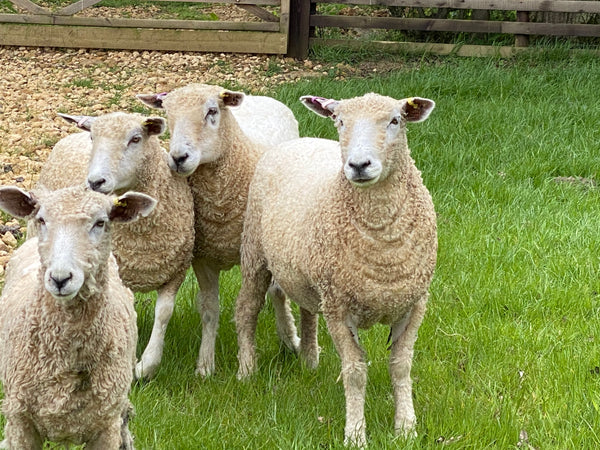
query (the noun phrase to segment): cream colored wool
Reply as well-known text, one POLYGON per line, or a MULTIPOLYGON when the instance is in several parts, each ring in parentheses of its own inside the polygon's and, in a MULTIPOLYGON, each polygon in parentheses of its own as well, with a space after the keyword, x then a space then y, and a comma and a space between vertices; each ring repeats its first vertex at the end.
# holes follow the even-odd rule
POLYGON ((113 251, 119 266, 119 273, 125 285, 135 292, 158 291, 153 332, 136 368, 136 378, 150 378, 156 373, 162 357, 166 328, 173 311, 177 292, 191 264, 195 237, 192 193, 186 179, 172 172, 167 165, 167 154, 161 146, 159 136, 165 127, 163 118, 148 118, 141 115, 118 112, 95 117, 73 116, 65 117, 92 131, 68 136, 55 146, 41 172, 39 184, 50 189, 56 189, 70 182, 74 184, 85 183, 89 173, 101 173, 107 180, 106 184, 97 188, 104 192, 122 193, 127 190, 134 190, 149 195, 157 200, 157 206, 149 216, 136 222, 116 225, 113 236, 113 251), (61 176, 60 168, 69 166, 70 180, 66 180, 61 176), (141 142, 131 143, 132 137, 139 137, 141 142))
MULTIPOLYGON (((266 149, 277 143, 298 137, 298 125, 290 109, 272 98, 248 96, 226 90, 218 86, 192 84, 165 94, 139 95, 140 99, 151 106, 165 109, 171 134, 169 163, 172 169, 189 176, 189 182, 194 198, 196 240, 193 265, 199 286, 197 303, 202 319, 202 341, 197 364, 197 373, 206 377, 214 372, 214 351, 219 319, 218 280, 220 271, 229 269, 240 262, 239 249, 247 198, 248 187, 253 176, 255 164, 266 149)), ((287 300, 278 289, 271 290, 280 339, 295 352, 298 346, 296 330, 287 300)))
POLYGON ((316 313, 322 312, 341 360, 346 399, 346 443, 365 446, 364 402, 367 368, 365 352, 358 343, 357 328, 368 328, 379 322, 392 327, 390 369, 396 404, 395 428, 397 432, 411 433, 416 422, 412 401, 410 372, 414 342, 423 316, 436 260, 436 216, 431 198, 410 155, 406 140, 406 120, 424 121, 434 104, 426 99, 398 100, 369 93, 363 97, 335 102, 322 101, 332 109, 323 108, 320 112, 335 118, 340 137, 339 142, 313 138, 305 138, 284 143, 277 150, 266 153, 258 163, 250 191, 242 244, 242 286, 236 304, 236 321, 239 345, 239 379, 250 375, 256 368, 254 338, 258 313, 271 278, 275 279, 290 298, 300 305, 302 317, 301 353, 311 367, 318 365, 318 348, 316 336, 316 313), (350 181, 345 174, 346 169, 353 174, 373 168, 379 160, 382 165, 381 174, 372 180, 350 181), (425 117, 415 120, 413 108, 426 110, 425 117))
POLYGON ((111 254, 109 217, 113 217, 113 198, 77 187, 51 192, 35 192, 37 204, 33 213, 43 218, 48 231, 40 232, 40 221, 36 225, 39 237, 31 238, 15 251, 7 267, 6 280, 0 299, 0 372, 4 395, 2 411, 6 417, 5 440, 0 444, 0 448, 19 449, 41 449, 45 439, 67 444, 79 444, 87 442, 86 449, 130 449, 134 447, 126 424, 132 409, 128 395, 133 376, 137 331, 132 292, 121 283, 115 259, 111 254), (74 267, 83 267, 85 278, 77 294, 69 300, 55 299, 45 287, 49 282, 47 270, 56 269, 56 255, 62 258, 67 252, 74 267), (103 227, 102 233, 94 233, 95 226, 103 227), (58 249, 53 244, 57 237, 61 240, 58 249))

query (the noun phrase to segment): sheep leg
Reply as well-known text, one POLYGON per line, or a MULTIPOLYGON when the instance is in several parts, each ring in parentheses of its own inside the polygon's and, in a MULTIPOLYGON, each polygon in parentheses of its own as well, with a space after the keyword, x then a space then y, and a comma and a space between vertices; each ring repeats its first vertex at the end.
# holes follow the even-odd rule
POLYGON ((395 433, 407 436, 416 436, 415 428, 416 420, 412 398, 412 382, 410 374, 412 364, 414 344, 417 338, 418 329, 422 321, 426 307, 427 295, 415 304, 403 319, 392 326, 392 340, 389 370, 394 393, 395 407, 395 433))
POLYGON ((275 314, 277 333, 280 339, 289 349, 295 353, 298 353, 300 345, 300 340, 297 334, 297 330, 295 324, 295 320, 290 307, 290 302, 280 287, 276 284, 272 284, 268 291, 268 295, 272 302, 275 314))
POLYGON ((101 432, 93 439, 88 441, 85 446, 86 450, 107 450, 111 449, 118 450, 128 448, 121 446, 121 432, 122 418, 120 417, 114 421, 105 429, 101 432))
POLYGON ((196 306, 201 316, 202 324, 202 337, 199 354, 197 362, 196 374, 205 377, 212 375, 215 369, 215 364, 214 359, 216 338, 219 324, 219 270, 214 268, 206 260, 193 261, 193 267, 199 287, 198 294, 196 300, 196 306))
POLYGON ((319 362, 319 353, 318 338, 317 334, 318 330, 318 315, 311 312, 303 308, 300 308, 301 320, 301 339, 300 343, 301 351, 301 356, 303 360, 310 369, 316 369, 319 362))
POLYGON ((242 284, 236 302, 235 316, 236 328, 238 339, 238 360, 239 366, 237 376, 238 380, 248 377, 255 371, 256 366, 255 334, 257 325, 258 315, 264 304, 265 294, 269 286, 271 276, 269 272, 263 267, 255 271, 247 271, 242 265, 242 284))
POLYGON ((43 448, 43 440, 35 426, 30 419, 22 415, 7 417, 5 429, 5 440, 0 443, 0 448, 13 449, 21 449, 34 450, 43 448))
POLYGON ((351 445, 361 448, 366 446, 366 435, 364 413, 365 396, 367 377, 367 367, 365 359, 365 353, 356 340, 353 332, 356 328, 354 324, 348 323, 342 318, 333 316, 324 312, 324 316, 332 339, 341 359, 343 385, 344 385, 346 405, 345 445, 351 445))
POLYGON ((165 335, 168 324, 172 316, 178 290, 183 280, 177 279, 168 283, 157 290, 157 300, 155 306, 155 312, 154 323, 150 339, 140 359, 135 368, 135 375, 137 379, 146 378, 152 378, 155 374, 161 361, 163 352, 165 335))

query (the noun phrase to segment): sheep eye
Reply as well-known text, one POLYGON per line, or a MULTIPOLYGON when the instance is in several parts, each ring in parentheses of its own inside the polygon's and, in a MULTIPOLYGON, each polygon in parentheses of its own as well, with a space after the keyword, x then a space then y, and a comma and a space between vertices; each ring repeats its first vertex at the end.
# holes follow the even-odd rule
POLYGON ((41 217, 40 216, 37 220, 40 225, 45 225, 45 220, 41 217))
POLYGON ((394 125, 394 126, 399 124, 399 122, 397 118, 395 117, 390 121, 390 125, 394 125))
POLYGON ((141 141, 141 137, 139 136, 133 136, 135 137, 131 138, 130 143, 139 143, 141 141))
POLYGON ((211 116, 215 116, 218 112, 217 108, 213 107, 210 107, 207 112, 207 117, 211 116))
POLYGON ((97 228, 104 228, 104 227, 106 223, 104 220, 99 220, 95 222, 94 227, 97 228))

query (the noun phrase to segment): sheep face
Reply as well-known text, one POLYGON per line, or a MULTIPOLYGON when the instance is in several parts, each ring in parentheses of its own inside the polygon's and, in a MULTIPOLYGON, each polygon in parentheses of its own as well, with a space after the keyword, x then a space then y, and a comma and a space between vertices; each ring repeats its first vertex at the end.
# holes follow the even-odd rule
POLYGON ((368 94, 361 97, 340 101, 308 96, 300 98, 304 105, 318 114, 333 119, 338 130, 344 175, 352 185, 360 187, 371 186, 384 179, 395 169, 402 158, 399 152, 407 151, 406 140, 406 123, 423 121, 428 117, 435 104, 431 100, 419 98, 397 100, 375 94, 368 94))
POLYGON ((88 184, 91 189, 105 194, 114 193, 121 193, 136 187, 138 180, 137 175, 139 168, 143 166, 143 160, 145 156, 145 149, 151 137, 162 134, 166 128, 165 119, 158 117, 145 117, 135 114, 113 113, 97 117, 60 115, 65 119, 76 124, 80 128, 89 132, 92 140, 92 149, 88 172, 88 184))
POLYGON ((244 98, 243 93, 229 91, 217 86, 192 84, 173 91, 167 94, 159 94, 137 95, 139 99, 150 106, 166 110, 171 137, 170 141, 169 162, 170 169, 180 174, 186 176, 194 172, 199 165, 214 162, 222 156, 222 147, 221 143, 223 139, 222 124, 226 119, 233 120, 227 108, 241 105, 244 98))
POLYGON ((46 191, 28 193, 14 187, 2 187, 0 191, 0 208, 11 214, 21 218, 34 219, 38 238, 38 250, 42 266, 45 289, 60 303, 69 306, 77 296, 85 298, 95 293, 97 274, 102 271, 110 253, 110 221, 128 222, 150 213, 156 204, 155 200, 144 194, 130 192, 115 200, 107 196, 78 187, 72 187, 50 192, 46 191))

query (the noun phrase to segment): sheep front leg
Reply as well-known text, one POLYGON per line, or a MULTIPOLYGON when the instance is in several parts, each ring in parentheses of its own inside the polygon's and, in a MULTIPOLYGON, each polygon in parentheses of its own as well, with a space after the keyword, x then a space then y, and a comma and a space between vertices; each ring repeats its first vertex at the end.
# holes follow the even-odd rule
POLYGON ((272 284, 267 292, 272 302, 274 309, 276 321, 276 327, 278 335, 283 344, 295 353, 298 353, 300 345, 300 339, 298 336, 294 318, 291 312, 290 302, 280 287, 276 284, 272 284))
POLYGON ((341 369, 346 403, 345 444, 361 448, 366 446, 366 435, 364 413, 365 396, 367 377, 367 366, 365 360, 365 352, 359 345, 353 333, 356 327, 349 324, 342 318, 332 316, 324 311, 324 316, 332 339, 341 359, 341 369))
POLYGON ((5 432, 5 440, 0 443, 0 448, 13 449, 21 449, 34 450, 43 448, 43 441, 39 433, 30 419, 22 415, 16 416, 8 416, 6 421, 5 432))
POLYGON ((264 304, 265 295, 269 285, 271 276, 264 266, 255 271, 249 269, 242 266, 242 284, 236 301, 235 318, 236 328, 238 339, 238 361, 239 365, 237 377, 241 379, 248 377, 256 370, 255 334, 257 325, 258 315, 264 304))
POLYGON ((150 339, 140 359, 135 368, 135 375, 137 379, 146 378, 151 378, 155 375, 162 358, 166 330, 173 313, 177 293, 183 279, 176 279, 159 288, 157 292, 157 300, 155 306, 155 312, 154 323, 150 339))
POLYGON ((201 316, 202 322, 202 338, 197 365, 196 374, 205 377, 212 375, 215 368, 214 357, 216 340, 219 323, 219 270, 212 267, 204 260, 196 260, 192 263, 199 287, 198 294, 196 300, 196 306, 201 316))
POLYGON ((129 449, 132 447, 126 447, 122 446, 121 432, 122 418, 120 417, 114 421, 96 437, 86 443, 85 450, 114 450, 129 449))
POLYGON ((392 340, 389 370, 394 393, 395 407, 395 432, 406 436, 415 435, 416 419, 412 398, 412 382, 410 374, 412 364, 414 344, 417 338, 418 330, 423 318, 426 307, 427 295, 416 303, 403 319, 392 326, 392 340))

